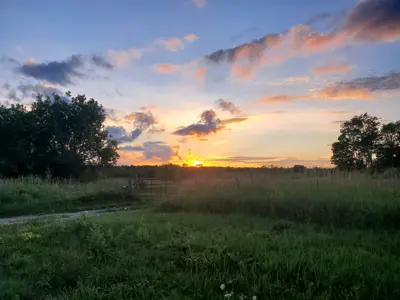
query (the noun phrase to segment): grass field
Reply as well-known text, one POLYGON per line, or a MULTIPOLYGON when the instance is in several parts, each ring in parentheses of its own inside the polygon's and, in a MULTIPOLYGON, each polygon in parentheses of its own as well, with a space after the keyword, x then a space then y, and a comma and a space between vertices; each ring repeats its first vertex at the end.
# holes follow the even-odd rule
MULTIPOLYGON (((108 214, 100 217, 86 217, 71 221, 56 220, 0 227, 0 299, 275 299, 400 299, 400 186, 397 181, 355 178, 320 180, 297 178, 248 183, 225 180, 199 180, 181 183, 177 193, 148 204, 148 209, 108 214)), ((50 186, 62 195, 70 194, 61 187, 50 186)), ((99 193, 94 191, 86 187, 86 195, 99 193)))
POLYGON ((127 180, 102 180, 91 183, 80 183, 65 181, 50 182, 36 178, 23 178, 14 180, 10 179, 0 180, 0 217, 4 217, 33 214, 67 212, 91 209, 95 209, 119 206, 130 206, 138 204, 140 199, 121 187, 127 184, 127 180))

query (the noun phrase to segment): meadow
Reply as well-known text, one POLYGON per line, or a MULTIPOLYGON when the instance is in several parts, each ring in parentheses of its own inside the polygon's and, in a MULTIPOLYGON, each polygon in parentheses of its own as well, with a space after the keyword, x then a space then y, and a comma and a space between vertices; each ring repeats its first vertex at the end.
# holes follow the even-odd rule
POLYGON ((126 179, 102 179, 93 183, 51 182, 22 179, 2 182, 0 193, 2 216, 23 214, 33 208, 35 213, 69 210, 78 210, 80 206, 130 205, 134 210, 107 214, 97 217, 84 217, 70 221, 57 219, 2 226, 0 236, 0 299, 400 299, 400 186, 397 178, 385 176, 373 177, 369 174, 294 174, 286 171, 279 174, 258 170, 253 173, 218 172, 190 170, 191 174, 175 181, 174 188, 154 193, 153 198, 143 198, 142 194, 132 195, 120 189, 126 179))

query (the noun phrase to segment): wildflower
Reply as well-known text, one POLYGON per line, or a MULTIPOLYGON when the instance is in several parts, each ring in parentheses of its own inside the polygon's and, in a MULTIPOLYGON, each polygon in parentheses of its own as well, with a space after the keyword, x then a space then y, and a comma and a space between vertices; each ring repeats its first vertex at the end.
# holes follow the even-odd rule
POLYGON ((233 296, 233 292, 229 292, 231 293, 227 293, 223 296, 226 298, 229 298, 233 296))
POLYGON ((225 284, 221 284, 220 287, 221 290, 224 290, 225 288, 225 284))
POLYGON ((253 300, 257 300, 257 296, 253 296, 252 299, 253 300))

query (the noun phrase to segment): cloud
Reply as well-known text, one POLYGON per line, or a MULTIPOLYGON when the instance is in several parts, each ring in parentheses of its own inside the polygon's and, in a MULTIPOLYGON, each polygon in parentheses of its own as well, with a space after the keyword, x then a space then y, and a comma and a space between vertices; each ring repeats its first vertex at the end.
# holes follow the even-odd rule
POLYGON ((207 72, 207 68, 205 67, 201 67, 197 69, 193 72, 193 76, 197 79, 200 80, 204 79, 207 72))
POLYGON ((140 110, 144 111, 145 110, 151 110, 156 109, 159 107, 156 105, 151 105, 147 106, 144 106, 140 107, 140 110))
POLYGON ((237 123, 246 122, 244 121, 250 120, 246 117, 234 117, 236 118, 231 118, 223 120, 221 120, 221 124, 224 125, 232 124, 237 123))
POLYGON ((134 141, 141 134, 135 128, 135 130, 128 134, 126 130, 123 127, 119 126, 107 126, 106 129, 108 133, 109 137, 113 139, 119 143, 129 143, 134 141))
POLYGON ((216 100, 216 105, 221 109, 224 111, 226 111, 230 112, 230 113, 235 115, 240 114, 241 110, 233 103, 220 98, 221 99, 216 100))
POLYGON ((113 69, 113 66, 106 60, 104 56, 100 55, 91 55, 90 58, 93 63, 97 66, 101 68, 108 69, 113 69))
POLYGON ((113 68, 105 59, 98 55, 73 55, 69 58, 62 61, 54 61, 31 64, 23 64, 17 68, 17 72, 25 76, 40 80, 44 80, 50 83, 62 85, 64 86, 74 84, 73 79, 86 77, 86 75, 79 70, 84 67, 86 62, 91 63, 98 67, 108 69, 113 68))
POLYGON ((381 76, 372 76, 356 78, 349 81, 345 81, 329 84, 325 87, 312 89, 310 94, 279 95, 266 97, 258 101, 258 103, 285 102, 290 102, 296 100, 324 99, 327 100, 373 100, 375 97, 374 92, 400 89, 400 72, 392 72, 381 76))
POLYGON ((341 30, 348 35, 353 37, 356 41, 363 42, 390 42, 400 39, 400 2, 397 0, 365 0, 359 2, 349 13, 341 30))
POLYGON ((311 52, 320 51, 337 48, 352 43, 383 42, 390 42, 400 39, 400 2, 397 0, 365 0, 360 2, 354 7, 345 13, 338 14, 335 26, 327 33, 322 33, 313 29, 312 25, 316 22, 326 20, 331 14, 321 14, 310 18, 306 25, 296 25, 283 32, 264 35, 260 38, 244 44, 231 48, 218 50, 206 56, 206 59, 214 63, 219 63, 226 62, 233 64, 242 59, 246 59, 254 64, 260 65, 265 62, 263 59, 266 52, 270 50, 277 50, 278 57, 284 60, 292 56, 308 54, 311 52))
POLYGON ((154 70, 160 73, 170 73, 175 72, 179 70, 180 70, 180 66, 172 64, 158 64, 154 66, 154 70))
POLYGON ((32 58, 29 58, 25 60, 24 64, 29 65, 35 65, 36 64, 36 60, 32 58))
POLYGON ((18 64, 17 65, 20 63, 18 61, 11 57, 7 56, 4 56, 0 58, 0 63, 18 64))
POLYGON ((25 97, 33 98, 37 98, 38 94, 46 96, 50 96, 54 93, 58 95, 62 98, 67 99, 60 90, 53 85, 49 84, 39 83, 41 84, 21 84, 13 89, 9 84, 5 83, 2 88, 7 92, 5 96, 10 100, 14 101, 19 102, 23 101, 25 97))
POLYGON ((184 40, 188 42, 192 42, 198 39, 198 36, 196 35, 197 34, 192 33, 188 34, 184 36, 184 40))
POLYGON ((229 156, 225 157, 217 158, 212 159, 212 161, 221 162, 235 162, 250 163, 255 161, 257 162, 266 160, 267 161, 282 159, 286 159, 283 157, 278 157, 260 156, 229 156))
POLYGON ((171 51, 175 51, 182 50, 184 49, 184 45, 182 41, 178 38, 169 38, 164 40, 163 39, 162 43, 165 48, 171 51))
POLYGON ((229 130, 225 125, 236 123, 240 123, 249 119, 245 117, 240 117, 223 120, 217 119, 217 114, 212 110, 205 110, 200 116, 200 120, 198 123, 194 123, 187 126, 180 127, 172 134, 185 137, 192 137, 203 138, 213 133, 217 133, 224 130, 229 130))
POLYGON ((193 2, 197 7, 201 8, 206 5, 207 1, 208 0, 193 0, 193 2))
POLYGON ((251 66, 246 66, 235 64, 232 67, 232 72, 241 79, 250 79, 254 77, 254 68, 251 66))
POLYGON ((157 123, 156 119, 151 112, 146 113, 142 112, 134 112, 124 117, 126 120, 133 121, 136 128, 140 128, 142 130, 146 130, 157 123))
POLYGON ((158 38, 156 39, 148 45, 143 47, 135 47, 125 50, 116 50, 110 49, 107 54, 113 63, 113 65, 120 67, 126 64, 132 60, 139 60, 144 54, 152 53, 161 48, 176 52, 176 51, 184 49, 185 42, 187 43, 191 43, 198 38, 196 34, 192 33, 186 35, 181 38, 176 37, 162 38, 158 38))
POLYGON ((304 83, 308 83, 310 80, 311 79, 307 76, 299 76, 297 77, 289 77, 285 78, 278 82, 273 82, 269 84, 273 86, 292 85, 304 83))
POLYGON ((159 141, 147 141, 149 142, 144 142, 142 146, 134 146, 130 145, 119 148, 119 150, 130 152, 142 152, 143 156, 142 159, 147 161, 152 160, 161 161, 163 162, 171 160, 175 157, 179 157, 178 151, 177 147, 174 147, 159 141))
POLYGON ((278 95, 274 96, 271 96, 263 98, 257 102, 261 103, 280 103, 291 102, 291 101, 299 99, 304 98, 304 95, 278 95))
POLYGON ((347 73, 349 72, 351 67, 349 64, 345 63, 329 63, 331 64, 327 64, 316 67, 312 69, 312 73, 315 75, 323 75, 336 74, 347 73))
POLYGON ((141 146, 136 146, 126 145, 128 146, 119 147, 119 150, 128 151, 134 152, 139 151, 144 151, 144 148, 141 146))

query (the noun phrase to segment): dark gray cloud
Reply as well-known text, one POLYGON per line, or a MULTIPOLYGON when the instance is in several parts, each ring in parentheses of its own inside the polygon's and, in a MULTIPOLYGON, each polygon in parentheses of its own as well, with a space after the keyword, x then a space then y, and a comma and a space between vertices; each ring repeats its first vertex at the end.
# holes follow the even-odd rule
POLYGON ((241 110, 233 103, 220 98, 221 99, 216 100, 216 103, 218 107, 224 111, 226 111, 230 112, 230 113, 235 115, 240 114, 241 110))
POLYGON ((344 24, 342 30, 353 36, 357 41, 366 42, 388 41, 400 38, 399 37, 400 31, 400 0, 365 0, 360 2, 350 11, 344 24))
POLYGON ((53 86, 42 84, 21 84, 17 87, 13 87, 7 83, 1 87, 7 92, 4 96, 13 101, 20 102, 27 98, 36 98, 39 94, 45 96, 52 96, 53 93, 58 95, 62 98, 68 99, 60 90, 53 86))
POLYGON ((230 130, 225 127, 229 124, 242 122, 247 120, 248 118, 244 117, 240 117, 223 120, 218 119, 216 113, 212 110, 206 110, 201 114, 199 123, 190 124, 190 125, 179 128, 172 134, 182 136, 195 136, 199 138, 204 138, 212 133, 216 133, 225 130, 230 130))
POLYGON ((340 82, 336 85, 352 85, 368 89, 370 91, 387 90, 391 90, 400 89, 400 72, 393 72, 380 76, 372 76, 357 78, 347 82, 340 82))
POLYGON ((23 64, 17 68, 17 72, 28 77, 34 78, 38 80, 44 80, 50 83, 57 84, 65 86, 74 84, 74 79, 86 78, 87 76, 82 70, 86 62, 88 62, 100 68, 111 69, 112 65, 107 62, 104 57, 97 55, 73 55, 69 58, 62 61, 54 61, 31 64, 23 64))
POLYGON ((113 69, 113 65, 105 59, 105 57, 101 55, 92 55, 91 58, 92 61, 96 66, 107 69, 113 69))
POLYGON ((253 61, 261 57, 268 49, 280 47, 282 44, 294 53, 301 51, 305 52, 318 51, 339 47, 352 42, 385 42, 399 40, 400 24, 400 0, 365 0, 360 2, 347 12, 331 13, 325 13, 312 16, 305 25, 296 25, 286 31, 279 33, 267 34, 260 38, 244 44, 231 48, 218 50, 206 56, 207 60, 214 63, 219 63, 223 62, 234 63, 239 59, 244 58, 253 61), (312 28, 315 23, 322 21, 326 21, 328 19, 333 20, 330 32, 324 33, 316 31, 312 28))
POLYGON ((212 110, 206 110, 201 114, 199 122, 180 128, 173 133, 174 135, 187 136, 192 136, 203 137, 208 135, 212 133, 215 133, 222 130, 224 126, 220 124, 222 122, 216 118, 216 113, 212 110))
POLYGON ((125 151, 135 152, 140 151, 144 151, 144 148, 141 146, 134 146, 129 145, 121 147, 118 149, 125 151))
POLYGON ((120 126, 107 126, 106 129, 110 138, 114 139, 115 140, 120 144, 124 143, 128 143, 132 142, 136 139, 137 139, 141 132, 140 131, 139 135, 135 128, 135 130, 129 133, 122 127, 120 126))
POLYGON ((0 58, 0 63, 6 63, 15 64, 19 64, 19 62, 13 58, 8 56, 2 56, 4 57, 0 58))

